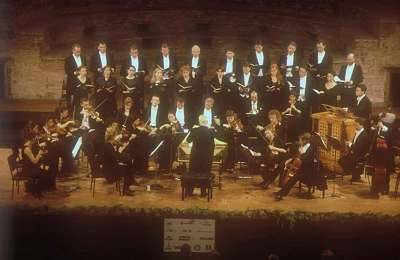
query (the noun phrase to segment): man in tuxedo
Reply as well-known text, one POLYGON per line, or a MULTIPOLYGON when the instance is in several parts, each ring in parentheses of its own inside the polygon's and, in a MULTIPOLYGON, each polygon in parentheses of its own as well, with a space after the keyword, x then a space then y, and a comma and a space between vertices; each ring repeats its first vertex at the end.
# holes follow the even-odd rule
POLYGON ((279 64, 281 71, 282 75, 286 77, 289 80, 297 76, 298 76, 298 72, 300 67, 301 61, 301 57, 296 53, 297 45, 293 40, 292 42, 290 42, 287 48, 287 52, 281 56, 279 64))
MULTIPOLYGON (((202 177, 211 175, 211 169, 214 150, 214 130, 208 128, 208 119, 204 115, 200 115, 198 121, 199 119, 199 127, 194 127, 191 131, 187 139, 187 143, 193 143, 190 156, 188 176, 195 177, 197 176, 202 177)), ((192 195, 194 186, 189 183, 186 195, 192 195)), ((201 185, 201 195, 204 196, 206 195, 206 187, 201 185)))
POLYGON ((184 99, 180 97, 177 97, 176 101, 175 116, 182 128, 187 129, 191 128, 192 127, 192 123, 191 118, 190 111, 187 110, 189 109, 185 109, 185 106, 184 99))
POLYGON ((203 88, 203 79, 205 75, 206 77, 207 71, 207 64, 203 56, 200 56, 201 52, 201 48, 197 45, 193 45, 191 50, 192 54, 188 59, 188 63, 191 67, 192 72, 191 73, 192 78, 196 80, 201 88, 202 90, 203 88))
POLYGON ((341 93, 342 107, 351 107, 355 98, 355 86, 359 85, 363 80, 363 74, 361 66, 355 63, 355 55, 352 53, 348 53, 346 60, 347 64, 342 66, 340 69, 339 75, 334 78, 336 82, 340 83, 343 85, 341 93))
POLYGON ((111 72, 114 72, 115 70, 114 58, 112 54, 109 52, 107 52, 107 46, 106 42, 102 41, 101 40, 98 44, 98 52, 94 54, 91 58, 91 62, 90 67, 92 71, 94 74, 95 79, 99 77, 103 71, 106 66, 108 66, 111 68, 111 72))
POLYGON ((290 91, 291 93, 295 94, 298 98, 299 103, 304 109, 300 116, 303 123, 302 127, 304 131, 308 131, 311 129, 310 108, 312 107, 313 103, 312 95, 314 95, 312 90, 314 86, 312 78, 308 74, 304 65, 299 68, 299 76, 289 81, 290 91))
POLYGON ((313 76, 319 81, 319 86, 324 81, 324 77, 326 77, 327 73, 331 72, 332 70, 332 65, 333 61, 332 58, 329 53, 326 52, 326 42, 322 40, 318 40, 316 44, 316 51, 312 53, 309 59, 310 70, 313 76))
POLYGON ((261 42, 260 40, 255 42, 254 47, 254 52, 251 52, 248 56, 248 61, 251 65, 253 68, 253 74, 258 77, 262 77, 266 75, 268 73, 270 66, 270 59, 268 55, 264 50, 264 47, 262 41, 261 42))
POLYGON ((214 126, 216 122, 215 121, 218 117, 216 112, 213 107, 214 105, 214 99, 211 97, 206 97, 204 103, 204 108, 200 111, 200 115, 204 115, 207 120, 207 126, 210 127, 214 126))
POLYGON ((161 46, 161 52, 156 56, 155 65, 161 69, 163 70, 164 75, 164 79, 168 79, 174 75, 177 72, 178 68, 178 64, 176 59, 175 56, 171 54, 168 44, 164 43, 161 46))
POLYGON ((146 119, 149 123, 147 124, 152 128, 159 128, 165 121, 165 114, 160 104, 160 98, 157 96, 152 96, 150 103, 151 103, 146 112, 146 119))
POLYGON ((371 106, 372 107, 370 99, 368 98, 366 94, 367 88, 364 84, 359 84, 356 88, 355 92, 356 96, 355 102, 354 102, 352 108, 351 106, 350 110, 355 116, 363 118, 367 120, 369 120, 371 115, 372 110, 371 106))
POLYGON ((81 47, 78 43, 74 43, 72 46, 72 55, 69 56, 65 58, 64 64, 64 68, 66 76, 66 98, 68 109, 72 109, 72 104, 71 97, 73 94, 73 83, 78 74, 78 69, 82 66, 87 66, 86 59, 82 54, 81 56, 81 47))
POLYGON ((229 78, 230 76, 237 75, 241 70, 240 60, 235 59, 235 53, 233 49, 234 48, 227 48, 225 52, 225 58, 222 63, 222 66, 225 70, 225 75, 229 78))
POLYGON ((345 173, 352 173, 352 181, 360 181, 361 170, 357 171, 356 167, 358 163, 363 161, 369 149, 370 142, 370 138, 366 131, 364 128, 366 121, 363 117, 355 119, 356 125, 356 130, 355 135, 352 142, 346 142, 346 145, 348 145, 349 149, 348 153, 341 157, 338 161, 344 172, 345 173))
POLYGON ((146 61, 140 53, 138 48, 137 45, 131 45, 130 48, 130 52, 129 54, 124 61, 121 67, 121 72, 119 73, 123 76, 127 76, 127 72, 130 67, 134 67, 137 74, 138 75, 144 80, 144 76, 148 73, 147 69, 147 65, 146 61))
POLYGON ((311 142, 311 138, 312 138, 310 133, 304 133, 299 137, 299 141, 300 147, 298 151, 300 156, 301 162, 302 162, 300 167, 297 171, 282 188, 282 189, 275 193, 274 192, 276 200, 281 200, 284 196, 288 195, 288 194, 295 184, 299 181, 306 182, 310 180, 314 169, 315 149, 314 145, 311 142))

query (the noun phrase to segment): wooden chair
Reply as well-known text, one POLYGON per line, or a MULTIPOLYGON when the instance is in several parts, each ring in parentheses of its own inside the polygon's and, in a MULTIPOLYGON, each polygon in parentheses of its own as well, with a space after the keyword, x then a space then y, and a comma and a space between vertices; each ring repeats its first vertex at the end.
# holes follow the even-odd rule
POLYGON ((213 185, 214 176, 213 174, 203 175, 196 175, 186 174, 181 176, 181 186, 182 192, 181 197, 183 202, 186 196, 186 192, 189 187, 199 188, 204 187, 206 188, 207 198, 207 200, 209 203, 213 196, 213 185))
POLYGON ((20 185, 20 181, 28 181, 31 179, 30 178, 23 176, 22 165, 21 163, 17 162, 16 157, 15 155, 9 155, 7 159, 11 175, 12 183, 11 198, 13 201, 14 197, 14 191, 16 186, 17 190, 18 195, 19 193, 20 185))

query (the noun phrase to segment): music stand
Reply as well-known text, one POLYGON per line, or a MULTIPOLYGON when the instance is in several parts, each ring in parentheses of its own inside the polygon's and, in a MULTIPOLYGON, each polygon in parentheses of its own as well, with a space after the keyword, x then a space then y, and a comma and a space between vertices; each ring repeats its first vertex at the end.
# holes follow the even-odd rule
MULTIPOLYGON (((340 197, 340 195, 335 193, 336 182, 337 178, 337 171, 336 173, 337 165, 337 150, 340 150, 342 147, 341 141, 332 136, 327 136, 328 147, 329 145, 330 149, 334 149, 334 158, 333 169, 332 173, 334 178, 333 187, 333 191, 331 195, 331 197, 340 197)), ((343 179, 343 176, 342 177, 343 179)))

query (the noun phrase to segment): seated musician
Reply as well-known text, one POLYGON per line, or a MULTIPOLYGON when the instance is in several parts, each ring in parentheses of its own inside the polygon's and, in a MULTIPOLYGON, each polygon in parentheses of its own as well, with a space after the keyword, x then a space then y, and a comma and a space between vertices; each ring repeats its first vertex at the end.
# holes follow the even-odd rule
POLYGON ((116 137, 118 133, 115 128, 111 126, 106 129, 105 135, 104 156, 103 169, 105 173, 107 179, 112 182, 116 180, 120 177, 123 177, 124 181, 123 186, 123 195, 128 196, 132 196, 133 192, 129 188, 131 181, 131 177, 129 169, 132 161, 129 157, 123 156, 123 152, 126 147, 125 145, 120 145, 116 137))
POLYGON ((178 121, 183 129, 188 129, 192 127, 191 115, 190 111, 187 110, 185 106, 185 102, 182 98, 178 97, 177 96, 176 101, 175 116, 178 121))
POLYGON ((131 126, 133 121, 138 117, 137 112, 134 105, 133 99, 129 96, 126 96, 124 100, 123 107, 119 110, 118 111, 116 117, 116 122, 118 122, 122 127, 127 128, 129 129, 127 130, 131 130, 131 126))
POLYGON ((366 96, 367 87, 363 84, 359 84, 361 85, 357 85, 355 90, 356 98, 354 102, 352 107, 348 108, 355 116, 363 118, 367 120, 369 120, 370 116, 371 116, 372 108, 371 102, 367 95, 366 96))
POLYGON ((240 145, 245 142, 246 136, 244 132, 244 127, 241 121, 233 110, 227 110, 226 115, 226 123, 221 126, 218 126, 218 131, 221 136, 221 139, 227 143, 227 150, 225 155, 223 159, 222 168, 227 171, 233 171, 235 163, 239 159, 240 155, 240 145))
POLYGON ((352 142, 345 142, 348 147, 349 151, 343 156, 338 161, 344 172, 348 174, 352 174, 352 181, 360 181, 361 170, 357 172, 356 167, 358 163, 363 161, 368 150, 370 143, 370 138, 367 133, 364 127, 366 123, 365 119, 361 118, 355 119, 356 125, 356 130, 355 135, 352 142))
MULTIPOLYGON (((190 156, 188 177, 189 176, 193 177, 200 176, 202 177, 211 175, 211 171, 214 149, 214 130, 209 128, 209 122, 205 115, 200 115, 198 121, 199 119, 199 127, 193 127, 187 139, 187 143, 193 143, 190 156)), ((190 197, 193 193, 194 186, 189 184, 189 186, 186 190, 186 195, 190 197)), ((206 195, 206 187, 201 187, 201 195, 204 196, 206 195)))
POLYGON ((178 147, 179 143, 182 139, 178 138, 177 134, 183 132, 183 128, 182 128, 173 111, 170 111, 167 116, 168 120, 167 124, 162 125, 157 132, 159 134, 160 138, 164 143, 160 150, 160 154, 159 169, 162 170, 170 170, 175 159, 176 152, 178 147))
POLYGON ((58 118, 57 123, 57 130, 59 137, 60 141, 62 164, 60 172, 63 176, 74 171, 74 167, 72 155, 71 150, 72 152, 74 142, 77 138, 76 137, 77 129, 75 125, 75 121, 71 120, 69 115, 69 111, 67 107, 61 107, 57 109, 58 118))
POLYGON ((247 153, 249 164, 250 172, 254 173, 258 173, 262 164, 266 166, 264 171, 260 172, 263 180, 259 185, 263 188, 268 188, 269 185, 274 182, 277 176, 282 172, 279 167, 286 153, 283 142, 275 133, 268 128, 266 128, 263 134, 264 134, 265 139, 262 140, 266 142, 259 148, 261 149, 253 154, 247 153))
POLYGON ((300 133, 299 129, 299 125, 301 122, 301 115, 303 112, 304 108, 303 103, 298 101, 297 97, 294 92, 289 95, 289 99, 288 103, 289 107, 284 111, 282 113, 283 118, 285 123, 286 135, 286 141, 292 143, 293 143, 297 140, 300 133))
POLYGON ((269 128, 270 130, 274 132, 274 134, 278 136, 280 139, 284 140, 284 131, 283 126, 281 122, 281 115, 279 111, 274 109, 268 112, 268 121, 269 121, 268 125, 264 127, 260 125, 257 125, 257 130, 262 131, 266 129, 264 128, 269 128))
POLYGON ((248 120, 252 120, 253 125, 257 125, 261 123, 260 121, 262 116, 263 116, 263 108, 261 103, 259 100, 258 94, 257 92, 253 90, 250 94, 250 99, 245 105, 245 109, 248 120))
POLYGON ((35 132, 31 131, 25 135, 25 139, 22 152, 23 172, 24 176, 31 178, 29 179, 27 190, 31 192, 33 196, 38 198, 42 197, 42 192, 45 191, 50 181, 50 174, 48 171, 48 167, 44 166, 43 159, 48 151, 36 145, 37 141, 36 140, 37 137, 35 132))
POLYGON ((129 144, 127 148, 128 152, 131 156, 134 162, 136 174, 141 175, 146 175, 148 171, 148 164, 152 138, 151 138, 150 134, 152 131, 151 127, 139 118, 138 118, 132 122, 132 133, 135 137, 129 144))
POLYGON ((274 193, 276 200, 281 200, 285 196, 287 196, 290 191, 295 184, 299 181, 304 182, 308 182, 311 178, 313 173, 315 154, 315 150, 314 146, 311 142, 311 134, 307 133, 303 133, 299 138, 299 144, 300 146, 299 151, 300 155, 301 165, 297 171, 286 183, 279 191, 274 193))
POLYGON ((160 103, 160 99, 159 97, 154 95, 155 96, 152 96, 150 101, 151 105, 148 107, 146 112, 145 113, 145 118, 148 123, 149 126, 153 129, 155 129, 161 126, 165 121, 165 115, 163 109, 163 108, 160 103))

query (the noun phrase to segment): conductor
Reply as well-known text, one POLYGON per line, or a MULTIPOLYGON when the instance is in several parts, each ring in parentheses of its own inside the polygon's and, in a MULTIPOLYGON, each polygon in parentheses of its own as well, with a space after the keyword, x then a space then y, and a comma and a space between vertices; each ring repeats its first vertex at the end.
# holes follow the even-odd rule
MULTIPOLYGON (((211 171, 212 161, 214 150, 214 130, 208 127, 208 120, 204 115, 200 115, 198 119, 199 119, 199 127, 194 126, 189 135, 187 139, 187 143, 193 143, 190 156, 188 177, 191 177, 201 179, 210 175, 211 175, 211 171)), ((189 185, 186 195, 191 196, 193 192, 193 185, 189 185)), ((201 186, 201 195, 205 196, 206 192, 206 188, 203 186, 201 186)))

